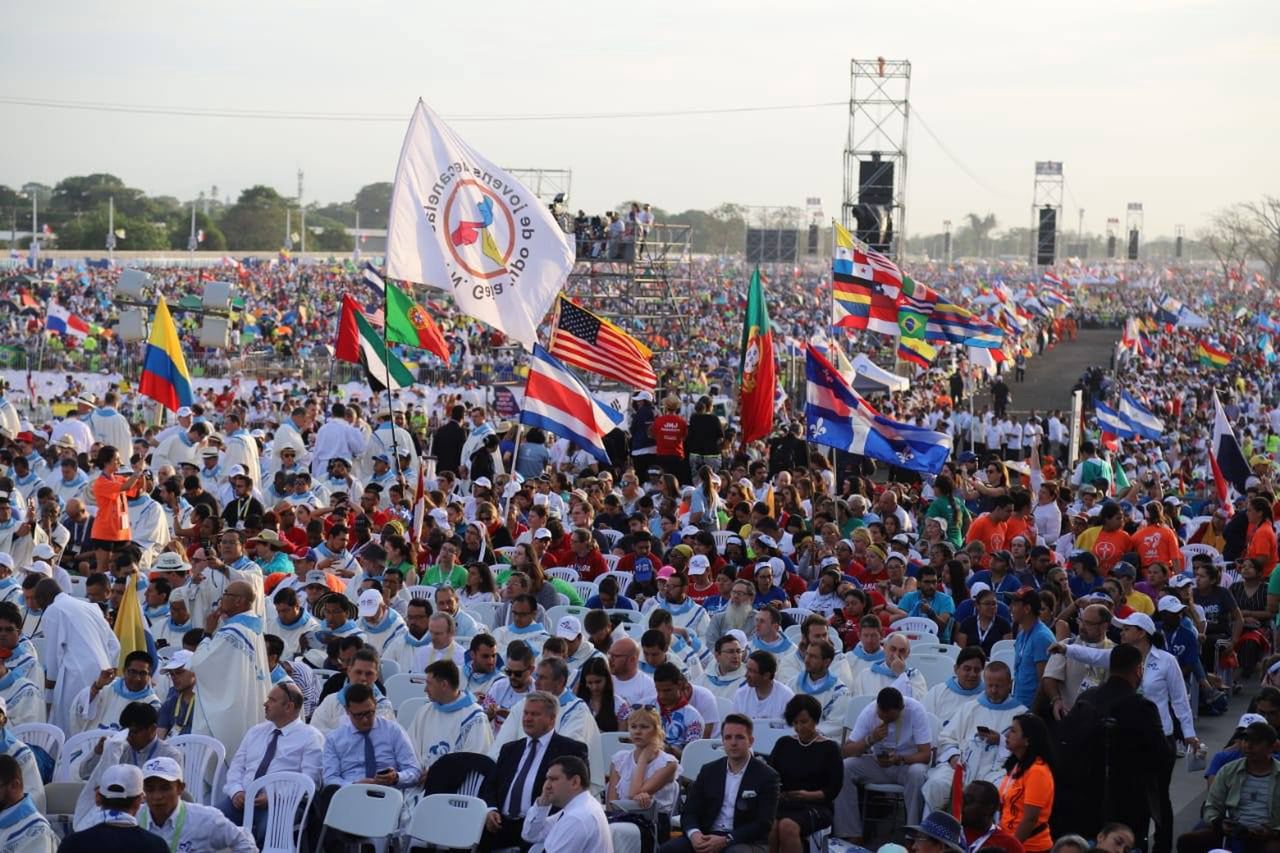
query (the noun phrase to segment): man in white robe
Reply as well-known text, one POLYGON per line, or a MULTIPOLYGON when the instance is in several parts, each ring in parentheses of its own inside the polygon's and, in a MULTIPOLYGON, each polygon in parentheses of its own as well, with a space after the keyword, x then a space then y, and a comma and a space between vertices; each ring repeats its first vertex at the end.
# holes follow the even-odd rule
POLYGON ((453 752, 487 753, 492 741, 492 728, 482 707, 470 693, 461 689, 461 674, 458 667, 451 661, 438 661, 428 667, 426 673, 426 693, 429 701, 417 713, 408 729, 408 735, 424 771, 443 756, 453 752))
POLYGON ((266 633, 279 637, 284 644, 283 659, 291 659, 300 652, 302 637, 319 629, 321 623, 302 607, 297 591, 291 588, 276 588, 272 600, 273 606, 267 610, 266 633))
POLYGON ((386 647, 405 631, 405 625, 400 615, 386 606, 381 592, 375 589, 368 589, 359 594, 358 601, 359 628, 364 634, 368 643, 372 645, 381 655, 385 655, 386 647))
POLYGON ((150 683, 151 673, 151 659, 146 651, 137 651, 129 654, 124 661, 124 671, 121 676, 110 678, 105 674, 78 694, 74 702, 72 725, 69 735, 92 729, 115 730, 120 729, 120 715, 126 706, 134 702, 143 702, 159 709, 160 700, 150 683))
POLYGON ((64 507, 73 499, 83 499, 89 483, 89 478, 87 474, 80 470, 73 457, 59 461, 45 481, 45 485, 49 486, 64 507))
POLYGON ((107 393, 104 397, 103 405, 88 416, 87 422, 95 442, 116 447, 122 460, 129 460, 133 454, 132 433, 127 419, 115 409, 118 401, 117 394, 113 391, 107 393))
POLYGON ((405 630, 400 632, 385 644, 382 654, 383 659, 395 661, 399 666, 402 673, 414 672, 414 666, 422 648, 431 645, 432 641, 430 630, 431 611, 428 603, 419 598, 408 602, 404 619, 405 623, 405 630))
POLYGON ((527 644, 536 654, 540 654, 542 645, 548 639, 549 635, 542 623, 535 620, 538 606, 536 600, 530 595, 522 594, 515 597, 511 603, 509 611, 510 624, 496 627, 493 633, 498 649, 505 650, 514 640, 520 640, 527 644))
POLYGON ((140 566, 143 571, 147 571, 155 558, 172 538, 168 517, 162 505, 150 496, 150 491, 154 484, 152 475, 148 471, 143 478, 143 491, 136 497, 128 498, 128 511, 132 541, 143 551, 140 566))
POLYGON ((261 478, 261 466, 257 441, 244 426, 238 414, 234 412, 228 412, 224 417, 225 430, 223 465, 228 467, 236 465, 240 465, 251 479, 254 492, 259 489, 261 478))
POLYGON ((757 611, 755 619, 755 634, 751 641, 752 650, 767 651, 773 655, 777 664, 777 676, 780 681, 790 681, 800 672, 801 667, 795 655, 796 644, 783 633, 777 611, 771 608, 765 607, 757 611))
POLYGON ((854 695, 877 695, 884 687, 894 687, 905 696, 909 696, 922 703, 928 691, 927 682, 921 672, 906 665, 910 652, 910 643, 902 634, 893 634, 884 644, 885 658, 883 662, 873 664, 854 678, 854 695))
POLYGON ((334 457, 349 460, 357 459, 363 451, 367 440, 363 432, 348 421, 346 406, 341 403, 334 403, 331 408, 330 417, 317 431, 315 435, 313 456, 311 463, 311 475, 315 480, 320 481, 328 476, 328 464, 334 457))
POLYGON ((238 580, 228 583, 220 600, 219 614, 210 616, 205 629, 213 631, 213 636, 195 652, 186 669, 196 675, 198 685, 192 732, 216 737, 233 754, 247 730, 261 721, 263 704, 271 685, 266 665, 267 657, 264 643, 261 618, 253 615, 255 594, 252 585, 238 580))
POLYGON ((743 646, 739 638, 730 634, 726 634, 715 641, 715 662, 707 669, 699 683, 710 691, 718 699, 732 700, 735 693, 745 681, 746 669, 743 663, 743 646))
MULTIPOLYGON (((401 426, 394 425, 388 412, 384 411, 380 414, 378 425, 372 432, 358 461, 359 476, 366 482, 370 482, 376 473, 373 462, 374 456, 385 455, 391 465, 391 482, 396 482, 396 472, 397 460, 408 453, 411 458, 412 467, 415 446, 409 432, 401 426)), ((416 466, 402 472, 407 483, 416 482, 416 466)))
POLYGON ((842 733, 849 694, 848 688, 832 671, 835 654, 834 648, 826 639, 807 643, 804 669, 789 686, 795 694, 805 693, 817 699, 823 712, 818 726, 824 735, 836 738, 842 733))
POLYGON ((977 699, 963 706, 939 736, 937 765, 929 771, 922 791, 929 809, 945 809, 950 800, 954 773, 957 765, 963 765, 965 783, 982 780, 997 784, 1005 777, 1004 763, 1009 755, 1003 737, 1017 715, 1027 713, 1028 709, 1012 697, 1012 675, 1007 665, 999 661, 994 661, 987 666, 983 676, 985 691, 977 699))
POLYGON ((0 701, 7 710, 9 724, 15 726, 30 723, 46 723, 46 709, 42 687, 16 671, 0 667, 0 701))
POLYGON ((266 475, 269 479, 281 467, 282 461, 281 451, 286 448, 294 450, 295 464, 305 463, 309 455, 303 433, 308 427, 309 415, 304 407, 294 409, 288 420, 278 426, 268 449, 268 462, 266 475))
POLYGON ((946 681, 930 688, 923 702, 925 709, 939 718, 945 728, 960 710, 976 700, 984 692, 982 677, 984 658, 975 647, 961 650, 954 668, 954 675, 946 681))
POLYGON ((8 382, 0 383, 0 428, 7 438, 13 439, 22 431, 21 424, 21 418, 15 404, 4 396, 4 391, 8 390, 8 382))
POLYGON ((311 717, 310 724, 326 736, 348 718, 346 712, 346 690, 353 684, 360 684, 368 687, 374 692, 377 716, 395 722, 395 709, 377 687, 381 672, 379 657, 373 649, 363 648, 355 651, 353 659, 347 668, 347 683, 339 690, 324 697, 311 717))
POLYGON ((12 556, 15 569, 28 566, 33 562, 33 553, 36 543, 47 542, 48 538, 43 529, 29 519, 25 520, 21 517, 25 511, 22 507, 15 507, 11 501, 21 501, 20 497, 16 492, 12 495, 0 491, 0 552, 12 556))
POLYGON ((92 684, 106 671, 114 669, 118 661, 120 645, 100 609, 95 604, 64 593, 53 579, 47 578, 36 584, 35 595, 37 605, 42 612, 41 627, 45 637, 44 657, 45 688, 52 691, 50 722, 67 732, 72 731, 71 718, 74 700, 79 693, 92 684))
POLYGON ((168 603, 169 607, 168 613, 151 621, 150 630, 157 647, 166 648, 166 655, 182 648, 184 635, 193 628, 202 627, 191 616, 189 603, 194 593, 193 587, 183 585, 173 589, 170 594, 168 603))
POLYGON ((70 414, 55 423, 51 432, 50 442, 56 445, 65 437, 70 437, 73 443, 73 448, 76 453, 89 453, 95 439, 86 420, 96 406, 96 402, 91 396, 81 395, 74 400, 78 411, 74 414, 70 414))
POLYGON ((188 429, 178 429, 166 437, 162 438, 156 448, 152 451, 151 460, 152 469, 157 470, 165 464, 172 466, 176 472, 183 463, 201 467, 200 454, 204 444, 204 439, 210 430, 206 423, 195 423, 188 429))
MULTIPOLYGON (((673 575, 668 581, 664 596, 659 598, 656 606, 671 614, 674 627, 685 630, 691 644, 702 635, 710 623, 710 617, 701 605, 687 597, 688 578, 680 575, 673 575)), ((703 555, 695 555, 690 562, 690 571, 701 558, 701 565, 707 562, 703 555)), ((706 569, 703 565, 699 575, 705 573, 706 569)))

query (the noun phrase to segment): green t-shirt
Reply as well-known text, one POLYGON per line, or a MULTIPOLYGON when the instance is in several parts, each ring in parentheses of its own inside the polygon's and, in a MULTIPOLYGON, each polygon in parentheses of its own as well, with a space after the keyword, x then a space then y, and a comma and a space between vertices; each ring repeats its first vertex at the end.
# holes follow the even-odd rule
POLYGON ((464 566, 455 565, 446 578, 438 565, 432 565, 425 572, 420 580, 420 585, 431 586, 438 586, 447 585, 455 589, 465 588, 468 576, 468 571, 464 566))
MULTIPOLYGON (((1272 569, 1267 586, 1267 590, 1268 596, 1280 596, 1280 564, 1272 569)), ((1280 628, 1280 613, 1278 613, 1275 622, 1276 626, 1280 628)))

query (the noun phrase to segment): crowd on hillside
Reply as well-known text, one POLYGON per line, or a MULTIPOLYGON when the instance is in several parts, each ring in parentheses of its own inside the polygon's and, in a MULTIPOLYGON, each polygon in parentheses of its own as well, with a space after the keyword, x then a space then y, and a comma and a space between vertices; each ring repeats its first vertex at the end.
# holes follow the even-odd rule
MULTIPOLYGON (((1280 679, 1275 467, 1280 456, 1280 387, 1264 343, 1268 293, 1171 270, 1158 286, 1066 287, 1072 306, 1014 322, 994 378, 947 355, 903 391, 876 397, 881 412, 953 435, 953 456, 938 476, 921 476, 863 458, 830 455, 805 440, 802 410, 784 404, 771 437, 743 446, 712 393, 730 394, 740 330, 740 265, 706 260, 698 358, 662 374, 657 392, 632 394, 624 427, 607 437, 610 465, 549 433, 502 420, 487 385, 463 369, 455 385, 341 396, 291 380, 225 382, 160 424, 129 383, 96 392, 74 377, 61 399, 31 402, 10 387, 0 407, 0 849, 110 849, 255 850, 296 816, 272 793, 296 787, 314 792, 299 828, 304 850, 342 846, 336 815, 364 811, 368 833, 429 842, 436 793, 472 793, 486 803, 481 849, 799 850, 825 836, 834 850, 905 840, 920 853, 993 851, 1274 851, 1280 844, 1280 679), (1078 459, 1069 463, 1070 415, 1021 407, 1019 369, 1054 347, 1071 347, 1078 327, 1133 317, 1143 334, 1078 378, 1089 410, 1127 391, 1164 421, 1158 438, 1112 436, 1087 413, 1078 459), (1215 392, 1251 470, 1243 489, 1219 491, 1211 459, 1215 392), (1197 828, 1176 836, 1170 786, 1177 762, 1203 763, 1208 792, 1197 828), (1236 693, 1249 700, 1230 743, 1202 743, 1196 717, 1226 714, 1236 693), (1166 325, 1157 310, 1167 295, 1183 300, 1204 323, 1166 325), (1201 365, 1197 350, 1206 339, 1235 356, 1226 366, 1201 365), (390 825, 376 830, 368 791, 398 807, 390 825), (73 803, 56 783, 83 783, 73 803)), ((301 347, 327 342, 334 298, 359 284, 352 271, 274 266, 248 273, 245 318, 292 325, 301 347)), ((770 288, 778 342, 827 344, 819 271, 802 268, 770 288)), ((1023 300, 1041 284, 968 270, 919 269, 956 298, 1023 300)), ((90 317, 109 272, 59 274, 59 300, 90 317)), ((157 273, 179 289, 199 284, 195 272, 157 273)), ((863 334, 857 347, 880 356, 892 342, 863 334)), ((454 334, 486 335, 457 319, 454 334)))

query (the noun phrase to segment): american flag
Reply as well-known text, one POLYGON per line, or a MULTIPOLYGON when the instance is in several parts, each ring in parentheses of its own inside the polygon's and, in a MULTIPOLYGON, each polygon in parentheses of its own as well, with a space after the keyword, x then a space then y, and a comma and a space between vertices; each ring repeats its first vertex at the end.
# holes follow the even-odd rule
POLYGON ((596 373, 634 387, 651 391, 656 387, 657 378, 650 364, 652 353, 646 346, 611 323, 576 305, 560 296, 558 314, 550 336, 549 351, 566 364, 596 373))

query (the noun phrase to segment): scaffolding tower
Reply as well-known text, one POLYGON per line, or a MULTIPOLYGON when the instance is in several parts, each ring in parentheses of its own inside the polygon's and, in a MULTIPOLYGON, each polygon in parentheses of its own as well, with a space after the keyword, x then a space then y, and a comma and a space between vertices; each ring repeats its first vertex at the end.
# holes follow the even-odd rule
POLYGON ((1029 260, 1032 267, 1036 266, 1039 243, 1041 236, 1039 232, 1039 213, 1042 209, 1051 208, 1055 210, 1053 244, 1055 260, 1061 256, 1058 244, 1058 237, 1062 229, 1063 199, 1065 188, 1065 179, 1062 161, 1035 161, 1035 170, 1030 218, 1030 243, 1029 260))
POLYGON ((648 345, 655 353, 653 362, 655 371, 680 363, 689 346, 696 338, 690 302, 694 297, 691 243, 692 227, 687 225, 654 223, 645 234, 632 239, 613 242, 585 237, 578 238, 578 260, 566 286, 567 293, 585 307, 616 324, 648 345))
POLYGON ((907 141, 911 63, 907 60, 890 60, 879 57, 874 59, 852 59, 848 131, 844 157, 844 185, 842 207, 842 224, 852 231, 856 226, 856 218, 864 185, 874 186, 893 185, 889 204, 871 201, 882 230, 893 229, 887 254, 897 261, 905 248, 906 227, 907 141), (866 180, 862 181, 860 169, 864 163, 879 163, 866 180))
POLYGON ((521 183, 532 191, 538 199, 546 205, 558 200, 563 203, 567 203, 571 191, 572 171, 568 169, 510 168, 506 170, 521 183))

